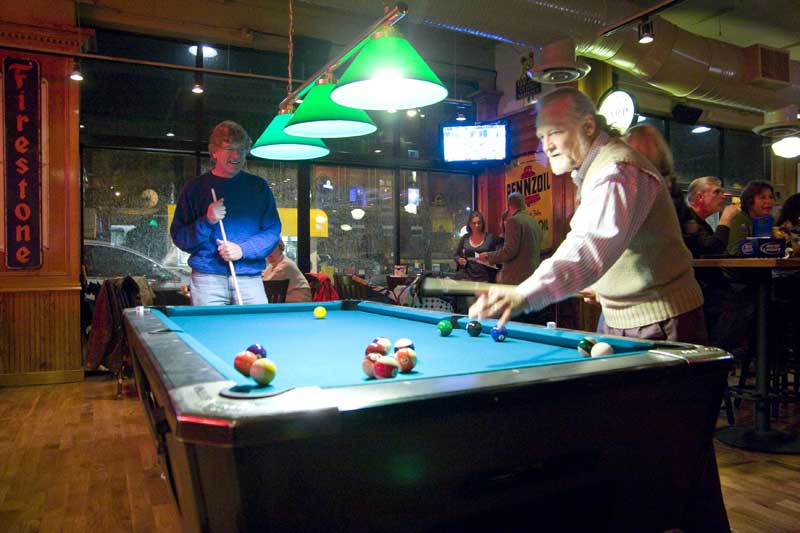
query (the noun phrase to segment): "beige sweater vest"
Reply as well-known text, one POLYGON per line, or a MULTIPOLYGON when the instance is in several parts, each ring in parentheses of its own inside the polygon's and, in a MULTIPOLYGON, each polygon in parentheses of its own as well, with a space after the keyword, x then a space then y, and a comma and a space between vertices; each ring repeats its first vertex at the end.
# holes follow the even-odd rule
MULTIPOLYGON (((658 193, 647 217, 621 256, 593 286, 602 305, 606 322, 609 326, 620 329, 636 328, 668 319, 700 307, 703 302, 702 292, 694 276, 690 253, 683 242, 677 215, 666 188, 662 188, 658 193)), ((634 165, 643 171, 658 177, 658 172, 647 159, 618 139, 612 139, 599 152, 588 168, 581 187, 582 193, 588 190, 588 186, 604 168, 615 163, 626 163, 634 165)))

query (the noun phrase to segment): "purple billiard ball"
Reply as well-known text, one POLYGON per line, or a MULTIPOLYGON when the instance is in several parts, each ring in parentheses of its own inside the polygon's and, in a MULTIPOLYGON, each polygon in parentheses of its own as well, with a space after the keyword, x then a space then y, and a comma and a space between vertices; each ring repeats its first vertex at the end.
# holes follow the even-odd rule
POLYGON ((266 349, 260 344, 251 344, 246 350, 254 354, 259 358, 265 358, 267 354, 266 349))
POLYGON ((497 342, 503 342, 506 338, 508 333, 506 327, 493 326, 490 333, 492 338, 497 342))

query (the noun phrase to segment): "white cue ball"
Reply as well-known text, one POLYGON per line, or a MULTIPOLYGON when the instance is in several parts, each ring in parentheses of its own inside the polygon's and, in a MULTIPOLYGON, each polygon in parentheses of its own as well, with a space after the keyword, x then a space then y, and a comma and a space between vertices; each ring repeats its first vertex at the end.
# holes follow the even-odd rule
POLYGON ((605 342, 598 342, 592 347, 591 352, 591 357, 599 357, 613 354, 614 351, 611 345, 605 342))

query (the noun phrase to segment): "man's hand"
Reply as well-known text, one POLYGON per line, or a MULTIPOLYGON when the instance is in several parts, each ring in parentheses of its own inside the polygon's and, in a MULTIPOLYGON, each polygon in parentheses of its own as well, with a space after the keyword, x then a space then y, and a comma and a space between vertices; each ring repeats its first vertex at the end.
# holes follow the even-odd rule
POLYGON ((528 304, 524 296, 514 290, 496 288, 492 288, 488 292, 480 294, 478 300, 469 308, 469 317, 478 319, 499 317, 498 327, 504 326, 506 322, 514 316, 527 310, 528 304))
POLYGON ((480 252, 482 253, 478 253, 477 256, 478 260, 482 262, 488 263, 488 257, 489 253, 487 252, 480 252))
POLYGON ((209 204, 206 215, 207 220, 211 225, 216 224, 225 217, 226 213, 226 209, 224 205, 224 198, 219 198, 219 199, 209 204))
POLYGON ((729 226, 732 221, 742 210, 736 205, 732 204, 725 207, 721 214, 719 224, 722 225, 729 226))
POLYGON ((590 288, 587 288, 577 292, 577 294, 582 297, 584 302, 588 304, 600 307, 600 303, 598 302, 596 294, 594 290, 590 288))
POLYGON ((462 257, 458 257, 456 260, 457 264, 461 266, 463 266, 467 263, 466 259, 462 257))
POLYGON ((237 244, 229 241, 227 242, 217 239, 218 248, 217 249, 221 257, 226 261, 235 261, 240 259, 244 256, 241 247, 237 244))

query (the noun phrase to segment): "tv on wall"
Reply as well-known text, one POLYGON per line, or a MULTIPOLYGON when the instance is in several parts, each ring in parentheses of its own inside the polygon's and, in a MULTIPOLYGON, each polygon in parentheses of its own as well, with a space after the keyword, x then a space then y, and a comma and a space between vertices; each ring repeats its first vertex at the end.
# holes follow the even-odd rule
POLYGON ((483 163, 502 162, 506 160, 508 155, 508 146, 507 123, 503 122, 480 124, 446 124, 441 127, 442 156, 445 163, 471 163, 478 164, 483 163))

